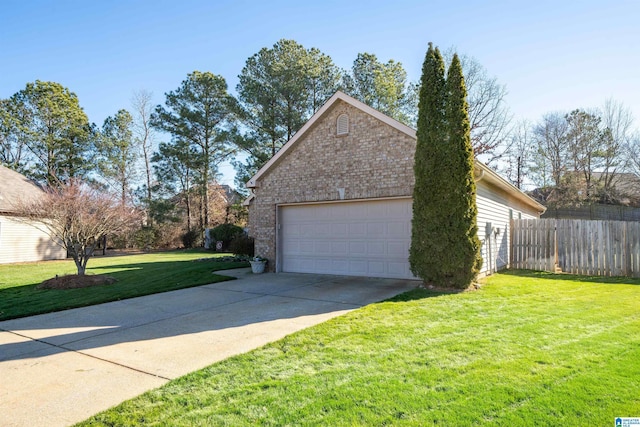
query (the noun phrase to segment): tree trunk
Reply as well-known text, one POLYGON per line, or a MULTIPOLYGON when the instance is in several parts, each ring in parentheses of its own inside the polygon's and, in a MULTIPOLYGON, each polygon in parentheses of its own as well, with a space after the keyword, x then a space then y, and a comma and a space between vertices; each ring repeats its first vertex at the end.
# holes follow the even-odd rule
POLYGON ((80 254, 78 248, 69 248, 69 252, 70 252, 76 266, 77 270, 77 276, 81 276, 85 275, 86 265, 86 261, 84 264, 83 262, 83 258, 80 254))
POLYGON ((187 231, 190 232, 191 230, 191 200, 189 190, 187 190, 186 193, 186 201, 185 199, 186 206, 187 226, 187 231))
POLYGON ((202 229, 207 228, 209 225, 210 220, 209 215, 209 196, 208 192, 210 159, 209 147, 208 138, 207 134, 204 150, 204 157, 203 184, 203 197, 202 201, 204 210, 203 209, 204 215, 202 229))
POLYGON ((151 169, 148 150, 146 144, 147 136, 147 132, 145 129, 145 139, 143 142, 143 150, 145 163, 146 175, 147 190, 146 215, 147 225, 152 226, 153 224, 151 212, 150 213, 151 207, 152 194, 151 185, 151 169))

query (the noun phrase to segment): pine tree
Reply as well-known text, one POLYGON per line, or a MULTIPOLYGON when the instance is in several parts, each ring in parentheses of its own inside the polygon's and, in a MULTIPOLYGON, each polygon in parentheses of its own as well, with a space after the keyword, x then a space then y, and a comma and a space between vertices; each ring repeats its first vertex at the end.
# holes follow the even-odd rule
POLYGON ((430 44, 423 67, 419 104, 417 138, 414 169, 415 181, 413 204, 412 239, 409 259, 412 272, 426 282, 440 286, 465 288, 474 280, 481 264, 476 222, 477 212, 475 201, 475 182, 473 176, 474 159, 471 145, 466 91, 459 59, 455 56, 448 73, 446 84, 444 77, 444 63, 439 51, 430 44))
POLYGON ((417 128, 417 138, 414 167, 415 183, 413 198, 412 238, 409 259, 412 273, 429 283, 435 283, 439 280, 438 267, 443 256, 440 225, 443 219, 443 213, 440 206, 447 196, 441 190, 442 183, 449 178, 434 172, 438 170, 438 163, 444 158, 442 137, 445 131, 445 115, 444 92, 445 88, 444 63, 439 50, 430 43, 423 66, 419 96, 417 128))
POLYGON ((449 233, 449 253, 441 265, 445 279, 451 287, 466 288, 475 279, 481 266, 480 245, 477 230, 476 186, 474 178, 474 156, 470 136, 470 128, 466 88, 460 61, 456 53, 453 58, 447 74, 446 89, 446 111, 445 118, 447 125, 447 147, 450 153, 446 174, 449 178, 449 185, 450 196, 447 204, 449 221, 446 225, 449 233))

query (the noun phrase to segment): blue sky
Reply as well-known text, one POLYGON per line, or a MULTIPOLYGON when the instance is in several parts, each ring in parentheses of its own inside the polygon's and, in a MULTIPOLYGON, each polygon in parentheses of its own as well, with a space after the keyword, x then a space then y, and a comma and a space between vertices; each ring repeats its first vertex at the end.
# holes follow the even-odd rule
MULTIPOLYGON (((121 108, 129 108, 131 95, 136 90, 145 89, 154 93, 156 103, 162 103, 166 92, 176 89, 190 71, 209 71, 224 76, 234 94, 238 75, 248 57, 282 38, 293 39, 308 48, 316 47, 333 58, 338 67, 348 68, 359 52, 375 53, 383 62, 392 59, 402 62, 411 80, 417 80, 429 40, 444 50, 453 46, 460 52, 474 57, 509 90, 507 101, 515 117, 536 120, 545 112, 598 107, 609 97, 624 103, 640 122, 640 24, 640 1, 458 1, 366 1, 330 0, 314 2, 280 0, 270 1, 134 1, 2 0, 0 11, 0 98, 8 97, 36 79, 59 82, 76 93, 90 120, 98 124, 121 108)), ((223 168, 224 182, 230 183, 233 179, 231 168, 223 168)))

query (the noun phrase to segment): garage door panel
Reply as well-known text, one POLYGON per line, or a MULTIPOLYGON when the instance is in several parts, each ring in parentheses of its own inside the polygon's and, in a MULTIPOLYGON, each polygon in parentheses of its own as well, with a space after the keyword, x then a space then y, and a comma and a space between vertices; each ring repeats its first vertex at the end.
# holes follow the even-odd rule
POLYGON ((351 275, 366 276, 367 270, 367 261, 365 260, 350 260, 349 263, 349 272, 351 275))
POLYGON ((314 254, 315 252, 315 247, 314 242, 306 240, 302 241, 297 242, 298 250, 300 253, 307 254, 314 254))
POLYGON ((299 236, 304 237, 312 237, 316 235, 315 230, 315 228, 313 224, 302 224, 300 227, 299 236))
POLYGON ((408 260, 409 252, 409 247, 406 242, 398 241, 389 241, 391 242, 387 242, 387 253, 390 255, 396 254, 397 257, 401 254, 405 253, 408 260))
POLYGON ((384 275, 385 271, 385 262, 381 261, 369 261, 368 264, 367 269, 368 275, 384 275))
POLYGON ((317 259, 315 264, 315 268, 316 270, 325 271, 329 271, 332 267, 332 263, 331 259, 317 259))
POLYGON ((334 238, 339 238, 337 239, 344 238, 348 233, 348 224, 345 222, 341 222, 343 223, 338 223, 332 224, 331 229, 331 237, 334 238))
POLYGON ((383 204, 373 203, 369 205, 366 213, 368 218, 373 218, 375 219, 388 217, 387 215, 388 207, 383 204))
POLYGON ((409 271, 408 266, 406 263, 400 262, 389 262, 388 265, 388 270, 391 275, 395 275, 402 276, 406 275, 409 271))
POLYGON ((369 242, 367 246, 367 254, 370 255, 382 256, 386 254, 386 245, 384 241, 375 241, 373 242, 369 242))
POLYGON ((386 232, 386 224, 379 222, 372 222, 374 223, 369 223, 366 225, 367 235, 369 237, 381 237, 385 236, 386 232))
POLYGON ((411 223, 411 201, 407 199, 333 203, 282 207, 280 212, 281 224, 280 251, 283 271, 382 277, 413 278, 408 268, 408 249, 410 245, 411 223))
POLYGON ((283 230, 283 237, 296 237, 300 235, 300 229, 299 225, 291 223, 288 227, 283 230))
POLYGON ((319 242, 315 242, 315 253, 321 255, 330 255, 332 254, 331 241, 317 241, 319 242))
POLYGON ((300 242, 296 240, 292 240, 288 241, 290 242, 288 250, 293 253, 301 252, 300 251, 300 242))
POLYGON ((316 223, 315 226, 315 236, 325 237, 326 238, 331 237, 331 224, 316 223))
POLYGON ((332 259, 331 270, 329 270, 335 274, 342 274, 347 275, 348 273, 348 269, 349 265, 348 261, 344 260, 333 260, 332 259))
POLYGON ((406 235, 407 229, 406 223, 398 222, 391 222, 387 224, 388 235, 390 236, 406 235))
POLYGON ((349 224, 349 232, 348 237, 356 238, 359 237, 365 237, 366 235, 366 224, 359 222, 355 223, 353 223, 349 224))
POLYGON ((347 242, 343 241, 335 241, 331 243, 331 250, 332 254, 336 255, 340 255, 344 256, 348 255, 348 246, 347 242))
POLYGON ((351 256, 362 256, 366 254, 366 246, 364 242, 360 241, 355 241, 357 242, 349 242, 349 250, 348 255, 351 256))

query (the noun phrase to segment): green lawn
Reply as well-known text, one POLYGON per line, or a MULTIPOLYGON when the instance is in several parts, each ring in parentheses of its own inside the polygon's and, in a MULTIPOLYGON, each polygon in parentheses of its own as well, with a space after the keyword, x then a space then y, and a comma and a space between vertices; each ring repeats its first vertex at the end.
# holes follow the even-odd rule
POLYGON ((194 262, 199 258, 219 256, 202 250, 189 250, 125 256, 94 258, 89 260, 87 274, 105 274, 118 280, 115 284, 80 289, 58 290, 39 290, 35 287, 43 281, 56 276, 76 273, 75 265, 72 260, 0 265, 0 320, 26 316, 107 302, 227 280, 231 278, 213 274, 212 271, 247 266, 249 263, 217 262, 210 261, 194 262))
POLYGON ((89 419, 81 425, 125 426, 129 425, 214 426, 354 425, 471 426, 610 426, 616 416, 640 416, 640 288, 638 280, 609 280, 523 271, 492 276, 479 291, 449 295, 417 290, 388 301, 360 309, 251 352, 197 371, 89 419))

